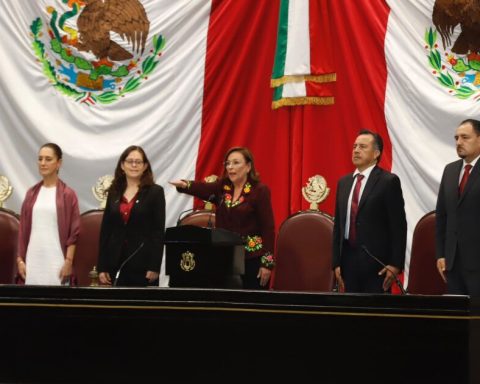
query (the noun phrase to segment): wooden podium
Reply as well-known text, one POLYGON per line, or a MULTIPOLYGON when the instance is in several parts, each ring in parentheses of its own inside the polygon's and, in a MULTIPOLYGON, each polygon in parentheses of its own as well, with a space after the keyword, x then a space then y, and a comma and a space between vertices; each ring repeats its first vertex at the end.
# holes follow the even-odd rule
POLYGON ((239 234, 220 228, 208 228, 188 225, 167 228, 165 237, 166 251, 166 274, 170 276, 170 287, 231 288, 240 288, 240 277, 244 272, 244 242, 239 234))

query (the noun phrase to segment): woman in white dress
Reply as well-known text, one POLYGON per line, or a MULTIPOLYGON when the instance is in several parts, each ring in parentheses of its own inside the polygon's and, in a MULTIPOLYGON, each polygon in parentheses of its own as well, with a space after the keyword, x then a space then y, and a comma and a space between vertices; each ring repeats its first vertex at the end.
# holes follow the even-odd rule
POLYGON ((26 284, 37 285, 60 285, 64 283, 70 283, 76 242, 79 230, 80 215, 76 193, 70 188, 57 176, 62 163, 62 150, 57 144, 47 143, 41 147, 38 156, 38 167, 42 180, 27 191, 21 211, 17 263, 18 273, 26 284))

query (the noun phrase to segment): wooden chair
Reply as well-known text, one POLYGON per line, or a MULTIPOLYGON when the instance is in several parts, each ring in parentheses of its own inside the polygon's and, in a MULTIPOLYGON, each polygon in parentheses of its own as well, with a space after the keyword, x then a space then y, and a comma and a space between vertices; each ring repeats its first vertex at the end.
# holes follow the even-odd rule
POLYGON ((11 284, 15 283, 16 269, 17 246, 19 227, 19 216, 14 212, 0 207, 0 284, 11 284))
POLYGON ((446 293, 446 285, 441 278, 436 267, 435 244, 435 210, 423 216, 418 222, 414 230, 413 236, 409 270, 408 287, 408 292, 414 294, 439 295, 446 293))
POLYGON ((77 242, 74 264, 74 270, 76 277, 78 286, 89 286, 91 282, 89 275, 89 273, 97 263, 99 244, 99 240, 101 224, 103 217, 103 209, 94 209, 81 214, 80 219, 80 230, 77 242))
POLYGON ((276 261, 275 274, 272 286, 274 290, 309 291, 330 292, 333 288, 334 276, 332 268, 332 254, 333 220, 329 215, 314 210, 299 212, 286 219, 282 224, 279 230, 276 246, 276 261))
POLYGON ((193 225, 201 227, 207 227, 209 226, 213 228, 215 227, 215 212, 211 210, 205 209, 196 210, 183 217, 180 221, 180 225, 193 225))

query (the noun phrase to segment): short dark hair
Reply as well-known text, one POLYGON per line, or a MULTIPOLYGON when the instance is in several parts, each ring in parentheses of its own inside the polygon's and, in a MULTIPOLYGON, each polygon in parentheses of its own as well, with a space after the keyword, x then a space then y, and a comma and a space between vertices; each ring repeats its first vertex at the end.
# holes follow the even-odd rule
POLYGON ((63 154, 62 150, 59 145, 58 145, 54 143, 46 143, 40 147, 40 149, 44 148, 48 148, 52 149, 58 160, 61 160, 63 156, 63 154))
POLYGON ((383 148, 384 146, 382 137, 379 134, 368 129, 361 129, 358 134, 359 136, 362 135, 369 135, 373 137, 374 141, 374 148, 380 152, 380 153, 377 159, 377 164, 379 163, 383 152, 383 148))
POLYGON ((468 119, 464 120, 458 125, 471 124, 477 135, 478 137, 480 134, 480 121, 475 119, 468 119))

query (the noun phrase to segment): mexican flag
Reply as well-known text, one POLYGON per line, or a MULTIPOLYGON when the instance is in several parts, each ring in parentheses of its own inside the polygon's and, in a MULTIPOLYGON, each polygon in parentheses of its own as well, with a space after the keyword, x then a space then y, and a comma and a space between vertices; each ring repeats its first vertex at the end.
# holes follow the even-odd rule
POLYGON ((274 109, 284 106, 305 105, 330 105, 334 103, 334 97, 330 88, 324 85, 336 81, 336 75, 334 68, 332 51, 333 43, 330 32, 330 21, 328 5, 327 1, 313 1, 283 0, 280 4, 276 52, 272 76, 271 85, 275 90, 272 105, 274 109))
POLYGON ((18 212, 26 189, 37 180, 36 156, 39 145, 49 141, 57 142, 66 152, 61 177, 79 193, 81 212, 98 206, 90 190, 100 176, 112 174, 118 157, 125 147, 135 143, 146 149, 158 183, 165 187, 167 202, 167 226, 174 225, 179 213, 193 204, 191 199, 180 195, 166 182, 178 178, 200 178, 221 173, 224 152, 232 146, 247 146, 252 150, 261 179, 271 188, 277 226, 291 214, 310 205, 302 199, 301 189, 312 175, 321 174, 332 191, 320 209, 332 215, 337 179, 352 170, 351 149, 358 130, 365 127, 380 132, 386 143, 381 165, 399 175, 402 182, 409 227, 409 242, 418 218, 434 209, 438 186, 444 165, 456 158, 452 133, 460 121, 468 117, 478 118, 478 52, 459 53, 452 49, 462 27, 453 25, 450 40, 443 41, 439 24, 432 20, 435 0, 280 1, 236 0, 128 0, 143 6, 142 25, 148 22, 145 41, 127 38, 133 27, 122 12, 120 32, 110 31, 110 38, 133 56, 124 60, 100 60, 90 46, 83 46, 77 22, 88 6, 81 0, 40 0, 33 2, 0 0, 0 55, 0 174, 7 176, 15 190, 5 206, 18 212), (294 8, 309 12, 292 15, 294 8))

